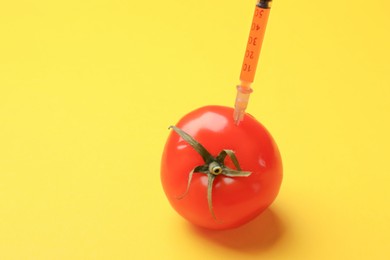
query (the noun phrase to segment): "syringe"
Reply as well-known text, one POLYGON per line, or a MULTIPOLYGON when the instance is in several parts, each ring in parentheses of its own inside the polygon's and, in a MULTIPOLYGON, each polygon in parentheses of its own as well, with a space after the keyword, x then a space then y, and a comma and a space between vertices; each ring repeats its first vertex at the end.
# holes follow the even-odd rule
POLYGON ((246 49, 243 64, 241 70, 240 79, 241 83, 237 87, 237 94, 235 104, 234 119, 237 126, 242 120, 243 120, 246 108, 247 108, 249 97, 252 92, 251 84, 253 83, 257 66, 262 44, 267 23, 270 11, 271 4, 272 0, 260 0, 256 5, 246 49))

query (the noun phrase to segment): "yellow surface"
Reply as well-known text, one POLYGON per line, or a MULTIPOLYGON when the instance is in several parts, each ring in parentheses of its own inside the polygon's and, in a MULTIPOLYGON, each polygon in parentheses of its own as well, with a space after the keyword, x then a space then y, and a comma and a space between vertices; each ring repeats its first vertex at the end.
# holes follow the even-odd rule
POLYGON ((168 126, 193 109, 208 104, 232 106, 255 1, 127 1, 123 0, 69 1, 4 1, 0 2, 0 259, 326 259, 390 259, 390 168, 389 164, 390 130, 389 118, 390 106, 390 1, 347 0, 339 2, 297 1, 274 1, 248 111, 266 125, 278 143, 284 160, 285 176, 280 194, 270 210, 244 228, 226 232, 207 232, 192 227, 171 209, 160 186, 159 165, 168 126))

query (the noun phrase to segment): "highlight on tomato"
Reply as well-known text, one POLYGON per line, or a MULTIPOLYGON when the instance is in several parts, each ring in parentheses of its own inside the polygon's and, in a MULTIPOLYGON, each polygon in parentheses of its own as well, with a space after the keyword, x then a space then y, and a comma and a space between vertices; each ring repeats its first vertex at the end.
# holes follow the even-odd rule
POLYGON ((161 180, 164 191, 172 207, 182 216, 193 224, 210 229, 226 229, 238 227, 252 220, 271 205, 279 191, 283 174, 281 157, 277 146, 269 132, 253 117, 246 114, 243 121, 237 126, 233 119, 233 108, 218 106, 206 106, 193 111, 184 116, 176 125, 170 127, 170 133, 164 148, 161 165, 161 180))

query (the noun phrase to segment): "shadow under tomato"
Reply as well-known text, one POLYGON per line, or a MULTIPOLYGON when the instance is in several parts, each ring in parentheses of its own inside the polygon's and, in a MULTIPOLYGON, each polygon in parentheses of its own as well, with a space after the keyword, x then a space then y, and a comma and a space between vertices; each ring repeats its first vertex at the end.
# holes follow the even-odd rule
POLYGON ((267 209, 255 219, 245 225, 235 229, 219 231, 211 230, 195 226, 191 226, 191 227, 197 235, 222 245, 239 251, 254 252, 259 252, 264 251, 270 248, 280 239, 284 232, 284 227, 280 219, 273 210, 267 209))

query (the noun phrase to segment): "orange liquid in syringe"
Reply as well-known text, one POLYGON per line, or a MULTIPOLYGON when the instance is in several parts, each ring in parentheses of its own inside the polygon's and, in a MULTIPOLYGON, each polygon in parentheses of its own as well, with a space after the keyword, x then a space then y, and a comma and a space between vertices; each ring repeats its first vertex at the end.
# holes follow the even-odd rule
POLYGON ((254 14, 246 50, 240 76, 240 80, 244 83, 252 83, 254 80, 256 70, 263 40, 270 10, 270 8, 265 9, 257 6, 254 14))

